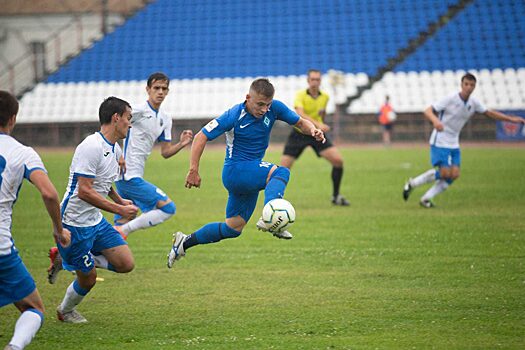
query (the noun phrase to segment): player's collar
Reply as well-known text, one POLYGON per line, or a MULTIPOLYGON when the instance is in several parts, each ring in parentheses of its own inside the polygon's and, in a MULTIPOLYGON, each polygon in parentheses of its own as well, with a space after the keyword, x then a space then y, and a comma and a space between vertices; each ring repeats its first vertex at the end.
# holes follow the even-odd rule
MULTIPOLYGON (((307 87, 306 92, 307 94, 313 98, 314 98, 311 94, 308 88, 307 87)), ((315 98, 316 98, 322 95, 321 89, 320 91, 319 89, 318 94, 315 98)))
POLYGON ((150 108, 157 114, 158 114, 158 110, 153 107, 150 103, 148 99, 147 102, 147 103, 150 108))
POLYGON ((112 151, 114 151, 114 148, 115 144, 108 141, 100 131, 98 131, 98 132, 102 138, 106 143, 112 147, 112 151))
POLYGON ((468 101, 470 97, 465 100, 461 95, 461 93, 458 93, 458 95, 461 101, 465 104, 467 104, 468 101))

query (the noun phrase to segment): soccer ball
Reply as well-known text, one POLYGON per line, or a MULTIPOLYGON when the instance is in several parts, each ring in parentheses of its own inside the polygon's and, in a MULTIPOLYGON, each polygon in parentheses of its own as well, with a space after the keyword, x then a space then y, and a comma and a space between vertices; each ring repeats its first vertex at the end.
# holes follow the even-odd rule
POLYGON ((262 218, 267 227, 268 231, 273 232, 281 232, 288 228, 292 224, 294 223, 296 215, 295 210, 291 203, 284 199, 277 198, 270 201, 264 206, 262 214, 262 218))
POLYGON ((393 111, 389 111, 387 115, 387 120, 388 118, 389 122, 394 122, 397 118, 397 114, 393 111))

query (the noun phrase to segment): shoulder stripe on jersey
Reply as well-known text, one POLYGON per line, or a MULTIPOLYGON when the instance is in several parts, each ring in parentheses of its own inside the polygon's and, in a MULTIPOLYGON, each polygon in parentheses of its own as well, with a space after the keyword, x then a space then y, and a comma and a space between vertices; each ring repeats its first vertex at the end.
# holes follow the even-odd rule
POLYGON ((78 174, 74 172, 73 177, 71 183, 70 190, 65 200, 64 200, 63 204, 61 208, 61 216, 63 219, 63 216, 69 201, 75 190, 77 185, 78 179, 78 174))
POLYGON ((128 129, 127 135, 124 143, 124 159, 126 159, 127 150, 130 136, 131 136, 131 129, 128 129))

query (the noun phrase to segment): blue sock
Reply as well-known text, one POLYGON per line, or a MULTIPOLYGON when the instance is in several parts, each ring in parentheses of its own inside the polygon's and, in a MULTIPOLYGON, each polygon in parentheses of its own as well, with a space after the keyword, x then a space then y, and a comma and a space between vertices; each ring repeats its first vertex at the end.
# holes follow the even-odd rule
POLYGON ((455 180, 449 178, 445 180, 450 186, 454 181, 455 180))
POLYGON ((286 187, 290 177, 290 170, 285 167, 278 167, 273 173, 265 189, 265 197, 264 204, 268 203, 271 200, 278 198, 283 198, 286 187))
POLYGON ((435 178, 436 180, 440 180, 441 178, 440 172, 438 168, 435 172, 435 178))
POLYGON ((241 232, 234 230, 228 226, 224 223, 215 222, 207 224, 199 229, 189 236, 187 240, 184 243, 184 249, 189 248, 194 245, 201 244, 205 244, 217 242, 223 239, 232 238, 238 237, 241 233, 241 232))

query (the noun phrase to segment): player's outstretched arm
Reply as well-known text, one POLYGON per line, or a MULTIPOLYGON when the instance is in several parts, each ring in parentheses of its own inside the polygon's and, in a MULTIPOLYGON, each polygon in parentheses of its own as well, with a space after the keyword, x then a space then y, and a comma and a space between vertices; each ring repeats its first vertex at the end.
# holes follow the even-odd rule
MULTIPOLYGON (((138 209, 136 206, 127 204, 121 204, 114 202, 110 201, 103 197, 97 192, 93 189, 93 185, 94 179, 80 176, 78 178, 78 197, 82 200, 98 208, 112 213, 122 215, 125 219, 132 220, 137 215, 138 209)), ((114 193, 113 195, 119 195, 114 193)))
POLYGON ((186 179, 185 187, 189 188, 194 187, 200 187, 201 182, 201 178, 199 174, 199 168, 200 160, 207 142, 208 140, 207 136, 201 131, 195 136, 193 142, 191 151, 190 162, 190 167, 186 179))
POLYGON ((178 153, 182 149, 191 143, 193 136, 193 132, 190 130, 183 130, 180 136, 180 141, 174 145, 170 142, 161 142, 161 155, 166 159, 178 153))
POLYGON ((432 123, 434 128, 439 131, 443 131, 444 127, 440 120, 439 119, 434 112, 434 110, 431 105, 424 110, 424 116, 432 123))
POLYGON ((318 141, 321 141, 322 143, 326 142, 326 140, 324 134, 322 130, 315 127, 313 123, 306 119, 301 117, 297 123, 294 125, 299 128, 303 134, 307 135, 311 135, 313 137, 318 141))
POLYGON ((520 123, 525 124, 525 119, 521 117, 517 116, 515 116, 507 115, 498 111, 488 109, 484 114, 492 119, 504 121, 515 123, 520 123))
POLYGON ((316 128, 320 129, 324 132, 326 132, 330 131, 330 127, 322 122, 319 122, 313 119, 305 113, 303 108, 299 107, 295 107, 295 110, 296 112, 300 117, 309 121, 313 123, 316 128))
POLYGON ((57 192, 54 186, 51 182, 47 174, 42 170, 34 170, 30 175, 30 180, 41 194, 45 206, 52 221, 53 227, 53 231, 55 242, 59 243, 63 246, 68 246, 70 243, 70 232, 62 226, 59 200, 57 192))

